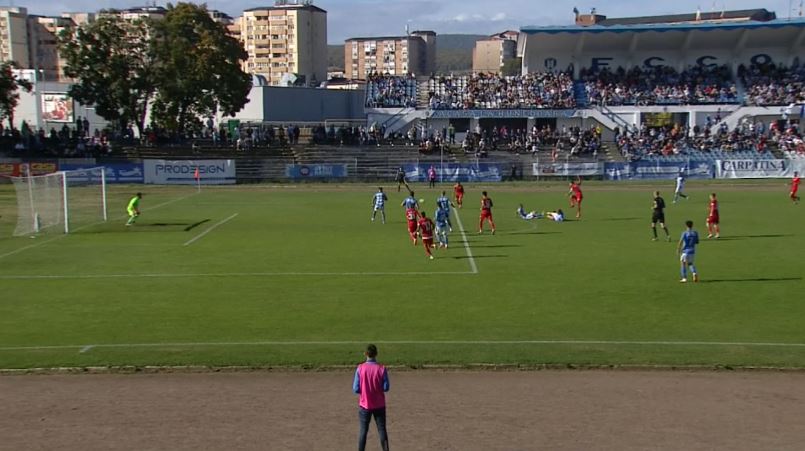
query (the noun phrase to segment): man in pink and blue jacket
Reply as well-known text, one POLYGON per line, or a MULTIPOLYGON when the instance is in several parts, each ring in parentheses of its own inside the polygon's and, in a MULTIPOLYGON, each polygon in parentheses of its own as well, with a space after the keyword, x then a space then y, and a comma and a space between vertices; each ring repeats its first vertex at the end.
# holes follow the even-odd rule
POLYGON ((382 449, 385 451, 389 451, 388 437, 386 429, 386 412, 385 393, 390 389, 388 374, 385 368, 376 361, 377 349, 376 345, 370 344, 364 353, 366 361, 357 367, 353 382, 353 392, 359 395, 359 419, 360 423, 359 442, 358 451, 365 451, 367 435, 371 418, 375 418, 382 449))

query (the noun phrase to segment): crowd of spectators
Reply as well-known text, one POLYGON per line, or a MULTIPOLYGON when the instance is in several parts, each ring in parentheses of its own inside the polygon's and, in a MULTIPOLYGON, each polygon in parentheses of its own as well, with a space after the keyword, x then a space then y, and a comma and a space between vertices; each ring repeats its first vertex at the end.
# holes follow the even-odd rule
POLYGON ((48 133, 45 129, 36 129, 28 125, 25 121, 21 122, 20 128, 8 128, 0 125, 0 153, 9 156, 75 157, 73 158, 96 157, 107 155, 112 152, 112 138, 106 130, 102 131, 97 129, 91 132, 87 120, 78 119, 74 128, 65 123, 59 128, 52 127, 48 133))
POLYGON ((429 108, 434 109, 570 109, 576 106, 572 75, 564 72, 556 73, 544 72, 513 76, 480 73, 471 75, 453 76, 433 76, 428 82, 429 108))
POLYGON ((372 108, 413 107, 417 107, 417 83, 415 77, 411 76, 395 76, 387 74, 381 74, 375 73, 367 76, 366 95, 366 106, 372 108))
POLYGON ((794 150, 803 143, 795 122, 783 127, 776 120, 767 125, 766 123, 746 120, 730 131, 725 123, 721 123, 717 131, 711 133, 711 128, 696 126, 692 128, 678 124, 661 127, 649 127, 645 124, 640 128, 623 131, 617 129, 615 138, 618 148, 624 157, 631 161, 650 156, 684 155, 693 152, 710 152, 715 151, 726 152, 745 151, 768 152, 771 145, 782 150, 794 150))
POLYGON ((474 132, 467 132, 461 146, 465 153, 472 153, 482 157, 486 155, 491 151, 505 151, 517 154, 524 153, 530 153, 536 156, 541 153, 549 153, 551 159, 556 160, 563 157, 596 156, 601 149, 602 143, 601 139, 602 129, 595 127, 584 129, 577 127, 568 127, 564 126, 560 129, 554 129, 547 125, 541 127, 534 125, 531 130, 523 129, 514 129, 504 126, 487 129, 476 128, 474 132))
POLYGON ((687 104, 732 103, 738 102, 738 91, 727 66, 693 66, 681 72, 666 66, 649 68, 636 66, 628 70, 621 67, 613 71, 606 68, 596 70, 592 69, 581 69, 580 79, 584 84, 589 103, 593 105, 607 105, 611 106, 626 105, 687 104))
POLYGON ((770 64, 761 65, 753 64, 748 67, 742 65, 737 69, 738 77, 746 88, 745 103, 752 106, 771 106, 788 105, 805 101, 805 68, 796 63, 791 66, 776 65, 770 64))

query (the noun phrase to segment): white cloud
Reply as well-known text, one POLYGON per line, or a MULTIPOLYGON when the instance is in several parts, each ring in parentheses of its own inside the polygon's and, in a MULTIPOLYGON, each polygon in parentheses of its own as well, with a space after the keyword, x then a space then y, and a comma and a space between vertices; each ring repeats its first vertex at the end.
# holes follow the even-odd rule
POLYGON ((507 17, 506 13, 502 12, 500 12, 491 17, 490 21, 502 21, 507 19, 507 17))

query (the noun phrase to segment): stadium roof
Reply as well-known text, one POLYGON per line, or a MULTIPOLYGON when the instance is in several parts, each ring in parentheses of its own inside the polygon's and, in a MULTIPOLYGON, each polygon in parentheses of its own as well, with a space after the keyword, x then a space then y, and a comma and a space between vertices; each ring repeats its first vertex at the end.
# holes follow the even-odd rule
POLYGON ((629 17, 623 18, 607 18, 596 23, 603 26, 624 25, 654 24, 663 23, 669 24, 673 23, 690 22, 696 22, 699 14, 698 21, 736 20, 740 19, 758 21, 768 21, 776 19, 776 14, 765 9, 750 9, 746 10, 739 10, 704 13, 706 12, 656 16, 629 17))
POLYGON ((243 11, 247 12, 269 10, 287 10, 291 9, 298 10, 305 10, 321 12, 326 13, 327 11, 321 8, 311 4, 285 4, 281 5, 258 7, 250 8, 243 11))
POLYGON ((777 19, 769 21, 714 22, 654 23, 629 24, 605 26, 601 25, 587 26, 574 25, 564 26, 525 26, 520 29, 521 33, 528 34, 559 34, 566 33, 570 34, 599 33, 629 33, 652 32, 685 31, 701 31, 730 30, 795 27, 800 28, 805 26, 805 18, 799 17, 790 19, 777 19))

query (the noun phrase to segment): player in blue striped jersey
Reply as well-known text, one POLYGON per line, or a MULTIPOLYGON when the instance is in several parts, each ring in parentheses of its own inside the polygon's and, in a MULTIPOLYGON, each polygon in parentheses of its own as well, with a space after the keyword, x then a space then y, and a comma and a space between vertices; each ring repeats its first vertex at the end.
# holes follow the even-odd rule
POLYGON ((415 197, 414 198, 415 194, 413 191, 409 191, 409 196, 405 198, 401 205, 403 207, 407 210, 410 209, 414 209, 418 210, 419 208, 418 202, 415 197))
POLYGON ((441 208, 437 208, 435 215, 436 231, 437 239, 439 243, 439 247, 442 248, 447 249, 449 244, 448 231, 452 229, 449 228, 449 211, 444 209, 440 207, 441 208))
POLYGON ((437 206, 440 210, 444 210, 446 213, 447 226, 448 226, 450 232, 452 232, 452 224, 450 219, 451 207, 455 207, 455 206, 446 195, 446 191, 442 191, 441 195, 436 202, 437 206))
POLYGON ((383 192, 383 188, 379 187, 373 198, 373 210, 372 214, 371 221, 374 222, 376 217, 376 214, 379 210, 381 213, 382 224, 386 224, 385 208, 385 203, 388 199, 387 195, 383 192))

